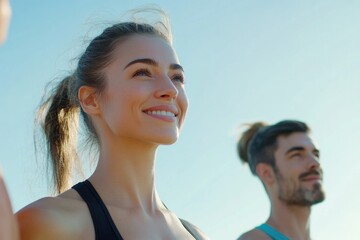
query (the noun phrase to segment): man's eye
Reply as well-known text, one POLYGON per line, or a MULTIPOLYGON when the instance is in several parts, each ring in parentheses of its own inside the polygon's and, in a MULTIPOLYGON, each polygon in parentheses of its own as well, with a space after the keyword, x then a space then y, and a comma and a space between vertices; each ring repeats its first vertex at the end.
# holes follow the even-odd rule
POLYGON ((293 154, 289 157, 293 158, 296 157, 300 157, 301 155, 301 153, 296 153, 294 154, 293 154))

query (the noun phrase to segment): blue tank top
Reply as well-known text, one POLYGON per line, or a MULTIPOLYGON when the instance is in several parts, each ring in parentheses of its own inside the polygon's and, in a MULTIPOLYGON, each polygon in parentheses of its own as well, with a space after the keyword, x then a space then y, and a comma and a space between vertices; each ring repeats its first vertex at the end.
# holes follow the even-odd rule
POLYGON ((262 231, 274 240, 290 240, 290 239, 274 228, 269 225, 265 223, 255 228, 262 231))

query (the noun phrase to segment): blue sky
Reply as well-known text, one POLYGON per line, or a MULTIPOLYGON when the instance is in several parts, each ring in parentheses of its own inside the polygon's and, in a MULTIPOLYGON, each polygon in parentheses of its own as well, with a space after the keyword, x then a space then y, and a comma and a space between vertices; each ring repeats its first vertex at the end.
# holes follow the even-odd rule
POLYGON ((299 119, 308 123, 313 129, 313 137, 321 150, 325 178, 324 185, 327 195, 326 201, 313 207, 311 221, 311 231, 314 239, 360 239, 356 218, 360 213, 360 154, 358 149, 360 129, 360 47, 360 28, 359 1, 322 0, 318 1, 211 1, 118 1, 114 0, 42 1, 37 0, 32 2, 12 0, 13 15, 8 40, 0 49, 1 100, 2 104, 0 123, 0 159, 15 211, 37 199, 48 195, 44 159, 35 157, 33 143, 33 124, 34 114, 47 83, 65 76, 74 69, 75 59, 86 46, 86 42, 110 22, 116 22, 128 10, 153 2, 168 12, 173 28, 174 46, 185 69, 187 94, 190 100, 190 107, 183 132, 178 142, 174 145, 161 147, 158 152, 157 167, 157 184, 160 195, 167 206, 180 216, 196 224, 213 239, 234 239, 243 232, 263 222, 269 214, 269 203, 261 184, 250 172, 247 166, 240 163, 235 150, 238 128, 241 124, 260 120, 273 123, 283 119, 299 119))

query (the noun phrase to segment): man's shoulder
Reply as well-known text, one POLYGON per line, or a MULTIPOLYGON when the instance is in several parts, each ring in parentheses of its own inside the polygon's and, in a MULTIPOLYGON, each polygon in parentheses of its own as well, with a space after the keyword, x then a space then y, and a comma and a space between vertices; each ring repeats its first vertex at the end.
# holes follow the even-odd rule
POLYGON ((263 232, 260 230, 255 228, 251 230, 242 234, 237 240, 271 240, 271 238, 263 232))

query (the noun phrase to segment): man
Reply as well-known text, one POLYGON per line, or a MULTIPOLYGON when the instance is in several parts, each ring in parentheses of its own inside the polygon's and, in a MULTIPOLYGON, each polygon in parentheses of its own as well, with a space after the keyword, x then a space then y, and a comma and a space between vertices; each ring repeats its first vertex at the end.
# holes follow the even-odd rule
POLYGON ((322 171, 319 160, 319 152, 309 135, 310 130, 305 123, 298 121, 293 121, 287 120, 271 125, 266 125, 262 123, 256 123, 250 126, 248 130, 244 132, 238 144, 238 150, 240 157, 243 161, 248 163, 251 170, 254 175, 258 176, 263 184, 271 202, 271 210, 270 215, 265 223, 245 233, 239 237, 239 240, 266 240, 270 239, 283 240, 287 239, 306 240, 310 240, 310 220, 311 206, 324 200, 325 196, 322 187, 322 171))

